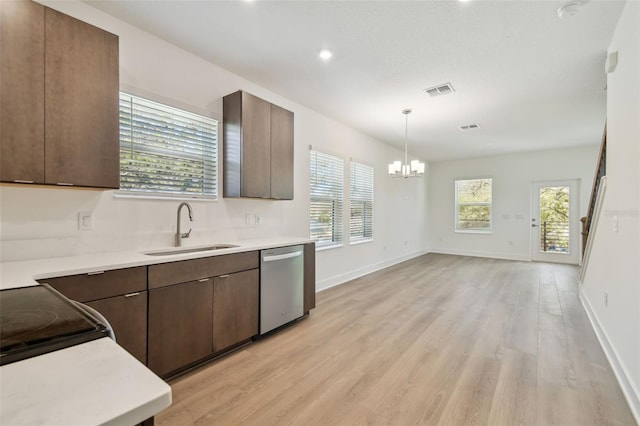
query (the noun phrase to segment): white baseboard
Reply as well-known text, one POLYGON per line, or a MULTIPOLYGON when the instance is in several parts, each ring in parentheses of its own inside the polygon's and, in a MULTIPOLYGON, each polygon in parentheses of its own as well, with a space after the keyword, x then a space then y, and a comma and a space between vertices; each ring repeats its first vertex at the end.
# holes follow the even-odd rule
POLYGON ((316 282, 316 286, 317 292, 339 285, 354 279, 394 265, 419 256, 429 253, 430 251, 426 249, 422 249, 405 255, 390 259, 345 273, 333 276, 316 282))
POLYGON ((640 424, 640 394, 629 379, 626 369, 618 356, 598 318, 589 301, 582 289, 582 284, 580 283, 579 293, 580 299, 601 346, 628 403, 637 424, 640 424))
POLYGON ((464 250, 454 249, 449 249, 433 248, 428 252, 434 253, 447 254, 463 256, 479 257, 488 258, 511 260, 531 262, 530 255, 522 255, 510 253, 483 252, 477 251, 464 250))

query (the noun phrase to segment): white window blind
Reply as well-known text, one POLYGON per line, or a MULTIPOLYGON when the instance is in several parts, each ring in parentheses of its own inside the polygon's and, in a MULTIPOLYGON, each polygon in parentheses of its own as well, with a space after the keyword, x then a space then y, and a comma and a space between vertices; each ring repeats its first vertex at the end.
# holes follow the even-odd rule
POLYGON ((217 148, 218 124, 216 120, 121 92, 120 97, 120 190, 142 195, 180 196, 194 198, 217 198, 217 148))
POLYGON ((343 203, 344 161, 340 158, 312 150, 310 154, 310 233, 311 239, 315 241, 317 247, 323 247, 342 244, 343 238, 343 203))
POLYGON ((456 226, 455 230, 459 232, 472 232, 487 233, 491 232, 492 226, 492 178, 484 178, 486 179, 455 180, 456 202, 456 215, 455 220, 456 226))
POLYGON ((373 209, 374 187, 374 168, 370 166, 352 161, 350 169, 350 242, 359 242, 373 239, 373 209))

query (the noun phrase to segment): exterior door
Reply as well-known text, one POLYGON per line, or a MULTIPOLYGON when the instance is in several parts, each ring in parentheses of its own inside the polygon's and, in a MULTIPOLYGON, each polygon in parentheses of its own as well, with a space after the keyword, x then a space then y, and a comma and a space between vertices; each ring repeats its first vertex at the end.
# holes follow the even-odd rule
POLYGON ((554 262, 576 264, 580 264, 579 227, 579 180, 565 180, 563 181, 533 182, 532 188, 531 243, 531 257, 533 261, 554 262))

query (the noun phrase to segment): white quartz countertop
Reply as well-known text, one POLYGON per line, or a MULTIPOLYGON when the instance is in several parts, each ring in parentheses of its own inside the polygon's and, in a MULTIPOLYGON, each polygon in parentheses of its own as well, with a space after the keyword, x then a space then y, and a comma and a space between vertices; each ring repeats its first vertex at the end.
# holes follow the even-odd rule
MULTIPOLYGON (((0 368, 0 424, 10 426, 133 425, 153 416, 171 405, 171 389, 167 384, 112 340, 106 337, 97 340, 5 365, 0 368)), ((75 256, 0 263, 0 290, 35 285, 39 279, 147 265, 309 243, 309 239, 280 237, 269 239, 213 242, 209 244, 232 244, 238 247, 225 249, 158 256, 151 256, 143 253, 157 251, 164 248, 135 251, 108 252, 75 256)))
MULTIPOLYGON (((35 280, 40 279, 124 268, 215 256, 309 243, 310 239, 291 237, 279 237, 277 238, 214 242, 201 246, 182 246, 183 249, 202 247, 218 244, 230 244, 236 246, 232 248, 158 256, 143 254, 163 250, 163 248, 135 251, 106 252, 65 257, 60 257, 0 263, 0 290, 5 289, 28 286, 37 284, 35 280)), ((179 248, 170 247, 165 247, 166 251, 177 250, 179 248)))
POLYGON ((171 387, 159 378, 112 340, 108 338, 101 338, 90 342, 5 365, 0 368, 0 424, 8 426, 35 425, 67 426, 108 425, 135 425, 151 417, 171 405, 171 387))

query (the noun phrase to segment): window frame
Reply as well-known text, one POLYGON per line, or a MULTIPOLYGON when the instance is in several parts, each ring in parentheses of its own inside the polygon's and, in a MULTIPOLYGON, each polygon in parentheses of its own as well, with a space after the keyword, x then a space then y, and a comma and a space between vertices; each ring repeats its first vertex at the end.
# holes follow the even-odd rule
POLYGON ((375 206, 374 202, 375 198, 375 167, 369 164, 350 159, 349 198, 349 241, 350 245, 355 245, 374 241, 374 210, 375 206), (362 236, 353 237, 353 208, 356 203, 362 203, 362 216, 363 220, 362 229, 362 236), (369 186, 369 182, 364 182, 364 185, 359 191, 363 196, 356 199, 353 194, 358 192, 356 187, 358 183, 362 184, 363 182, 354 182, 354 178, 357 168, 366 169, 359 173, 370 173, 371 182, 369 186), (369 218, 369 223, 370 235, 366 235, 367 231, 366 219, 369 218), (369 213, 367 216, 367 210, 369 213))
MULTIPOLYGON (((135 90, 120 90, 119 99, 123 96, 149 103, 165 108, 168 113, 172 110, 176 111, 176 115, 183 114, 200 118, 205 120, 215 129, 214 142, 206 147, 211 148, 212 157, 207 165, 202 166, 206 169, 211 166, 211 171, 206 175, 214 189, 212 193, 198 192, 173 192, 160 190, 156 187, 152 190, 142 190, 130 189, 121 187, 113 193, 114 198, 177 200, 212 202, 219 201, 220 197, 219 161, 220 151, 220 135, 221 123, 219 119, 198 111, 191 107, 186 107, 175 102, 164 100, 158 100, 146 95, 138 95, 135 90)), ((194 161, 194 155, 185 154, 184 156, 175 156, 174 158, 194 161)), ((119 144, 119 156, 122 156, 122 141, 120 137, 119 144)), ((148 152, 156 151, 163 154, 163 149, 155 149, 151 147, 148 152)), ((121 118, 119 118, 119 136, 121 133, 121 118)), ((121 163, 119 171, 121 177, 123 171, 121 163)), ((119 103, 119 116, 121 113, 121 107, 119 103)), ((166 153, 171 153, 167 149, 166 153)))
POLYGON ((493 233, 493 177, 489 176, 483 176, 485 177, 463 178, 458 178, 454 179, 454 233, 477 234, 481 234, 488 235, 493 233), (459 206, 462 204, 468 206, 489 206, 489 223, 487 229, 481 229, 473 228, 471 229, 459 228, 459 206), (460 203, 458 200, 459 197, 458 184, 460 182, 479 181, 482 180, 488 180, 490 183, 490 202, 472 202, 460 203))
POLYGON ((344 230, 344 173, 345 175, 344 158, 311 148, 310 147, 309 166, 309 236, 311 240, 315 242, 316 250, 322 250, 343 247, 345 235, 344 230), (314 193, 313 183, 314 181, 313 174, 317 172, 317 164, 318 156, 324 157, 325 160, 336 160, 336 166, 339 162, 339 175, 330 176, 331 190, 335 190, 339 195, 336 197, 331 197, 328 190, 323 194, 314 193), (331 215, 331 240, 324 240, 316 238, 312 230, 314 223, 314 202, 319 203, 332 203, 331 208, 333 212, 331 215), (314 172, 314 160, 316 165, 316 169, 314 172))

